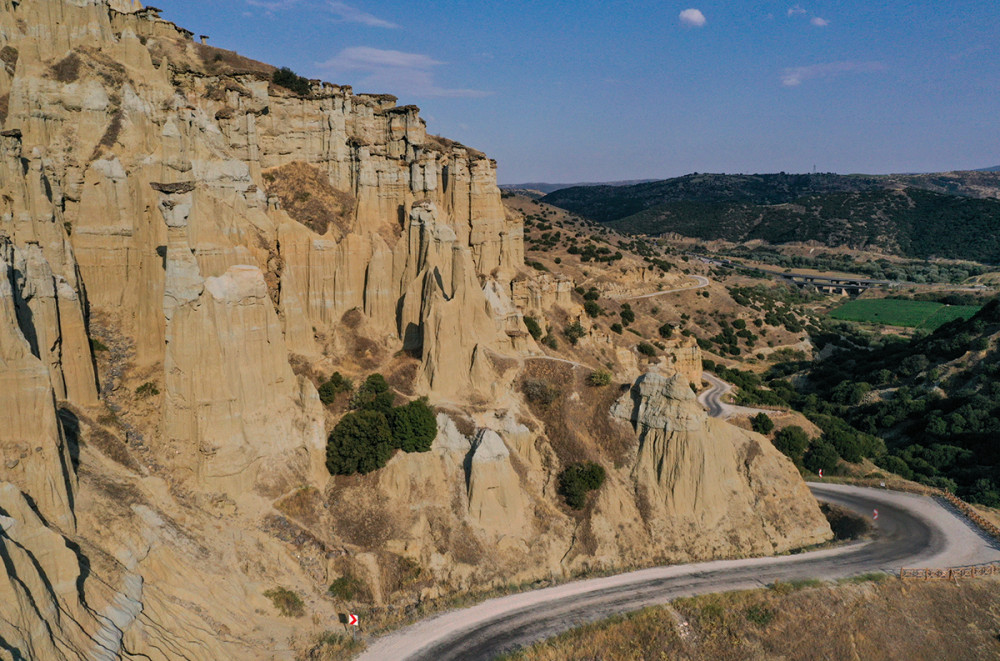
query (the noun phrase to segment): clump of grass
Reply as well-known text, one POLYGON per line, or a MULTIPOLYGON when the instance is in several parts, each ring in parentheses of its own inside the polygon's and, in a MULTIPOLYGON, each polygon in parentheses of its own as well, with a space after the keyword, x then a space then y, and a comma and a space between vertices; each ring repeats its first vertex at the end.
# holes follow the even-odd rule
POLYGON ((110 350, 102 341, 96 338, 90 338, 90 345, 93 352, 109 352, 110 350))
POLYGON ((785 594, 809 588, 821 587, 825 583, 818 579, 797 579, 786 582, 782 581, 776 581, 768 588, 779 594, 785 594))
POLYGON ((289 617, 302 617, 305 613, 303 600, 294 592, 279 586, 263 593, 263 595, 271 600, 275 608, 282 616, 289 617))
POLYGON ((154 382, 145 382, 136 389, 135 394, 137 397, 143 399, 161 394, 154 382))
POLYGON ((852 584, 875 583, 880 583, 893 577, 891 575, 881 572, 869 572, 860 575, 839 579, 837 584, 852 584))
POLYGON ((365 587, 361 580, 351 574, 345 574, 345 575, 333 581, 329 587, 328 591, 330 595, 345 601, 352 601, 359 595, 364 593, 365 587))

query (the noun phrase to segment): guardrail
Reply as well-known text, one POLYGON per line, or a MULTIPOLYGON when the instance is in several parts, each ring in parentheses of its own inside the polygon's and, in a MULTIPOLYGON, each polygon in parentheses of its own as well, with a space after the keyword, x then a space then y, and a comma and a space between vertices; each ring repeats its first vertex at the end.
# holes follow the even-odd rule
POLYGON ((991 563, 982 565, 948 568, 933 569, 929 568, 901 568, 899 577, 903 580, 948 580, 969 579, 987 576, 1000 576, 1000 563, 991 563))

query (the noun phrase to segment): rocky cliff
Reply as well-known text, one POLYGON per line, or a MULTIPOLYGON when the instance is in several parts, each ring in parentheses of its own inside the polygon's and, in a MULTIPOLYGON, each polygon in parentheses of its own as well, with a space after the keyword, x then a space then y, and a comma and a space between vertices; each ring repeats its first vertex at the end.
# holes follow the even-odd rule
MULTIPOLYGON (((0 658, 294 658, 345 606, 326 591, 333 580, 351 578, 363 586, 354 598, 373 606, 398 606, 485 586, 657 560, 782 550, 829 534, 801 482, 766 442, 697 416, 692 403, 644 380, 634 413, 588 393, 581 368, 541 358, 521 315, 579 314, 567 279, 536 275, 524 267, 521 219, 501 207, 495 163, 471 148, 428 134, 416 108, 315 80, 304 95, 273 85, 270 66, 192 41, 192 34, 132 0, 0 0, 0 526, 0 658), (340 413, 321 404, 316 386, 335 369, 358 378, 381 370, 405 399, 424 395, 439 409, 437 437, 430 453, 398 454, 378 474, 333 478, 323 465, 326 436, 340 413), (562 467, 587 457, 611 466, 607 484, 583 513, 568 511, 553 486, 562 467), (520 395, 521 383, 544 365, 560 372, 561 401, 542 409, 520 395), (308 619, 281 619, 263 593, 279 585, 303 596, 308 619), (791 515, 775 506, 781 493, 795 501, 791 515), (711 488, 718 469, 724 491, 711 488)), ((696 348, 678 345, 661 370, 697 379, 701 362, 696 348)))

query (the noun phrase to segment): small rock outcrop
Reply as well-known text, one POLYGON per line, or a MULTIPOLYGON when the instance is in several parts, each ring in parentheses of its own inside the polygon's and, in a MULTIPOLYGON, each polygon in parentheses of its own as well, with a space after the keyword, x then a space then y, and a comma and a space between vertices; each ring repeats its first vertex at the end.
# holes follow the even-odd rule
POLYGON ((769 554, 823 542, 832 537, 831 530, 793 464, 764 437, 709 417, 698 404, 685 376, 667 377, 652 372, 641 377, 617 403, 612 415, 633 425, 640 442, 637 459, 632 472, 638 493, 655 514, 648 522, 654 539, 672 540, 697 553, 717 553, 726 547, 743 554, 769 554))

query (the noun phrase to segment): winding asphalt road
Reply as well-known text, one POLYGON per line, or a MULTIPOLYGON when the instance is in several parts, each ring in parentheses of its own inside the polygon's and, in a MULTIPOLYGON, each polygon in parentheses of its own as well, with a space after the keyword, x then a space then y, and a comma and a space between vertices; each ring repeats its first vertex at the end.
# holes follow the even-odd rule
POLYGON ((692 275, 691 277, 697 280, 695 284, 673 289, 664 290, 643 295, 626 297, 621 298, 617 300, 638 300, 655 297, 666 294, 686 291, 700 289, 709 286, 710 282, 708 278, 702 276, 692 275))
POLYGON ((785 556, 708 562, 654 568, 605 578, 578 581, 545 589, 490 600, 472 607, 435 616, 374 641, 360 659, 366 661, 461 661, 485 660, 588 622, 681 597, 724 591, 762 587, 777 581, 813 578, 829 580, 875 571, 896 572, 902 567, 946 567, 1000 561, 999 548, 968 521, 930 497, 873 489, 839 485, 811 484, 817 499, 840 505, 869 518, 879 509, 874 538, 820 551, 785 556))
POLYGON ((727 419, 736 415, 754 415, 761 412, 772 414, 776 412, 762 409, 738 406, 726 403, 722 398, 735 387, 712 374, 708 372, 703 372, 703 379, 709 383, 709 388, 698 395, 698 400, 707 411, 711 417, 723 419, 727 419))

